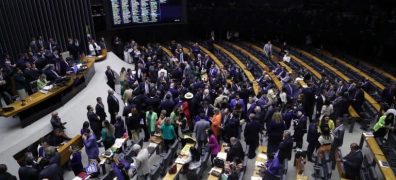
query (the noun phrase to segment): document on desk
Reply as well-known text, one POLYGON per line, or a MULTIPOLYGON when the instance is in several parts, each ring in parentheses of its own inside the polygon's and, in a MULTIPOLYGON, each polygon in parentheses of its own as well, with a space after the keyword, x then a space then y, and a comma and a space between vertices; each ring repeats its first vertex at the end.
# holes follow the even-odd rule
POLYGON ((227 157, 227 153, 221 152, 220 151, 217 155, 217 159, 218 158, 225 161, 227 157))
POLYGON ((116 149, 121 148, 125 141, 125 139, 119 138, 118 137, 112 147, 116 148, 118 148, 116 149))
POLYGON ((375 135, 371 132, 365 132, 362 134, 366 137, 373 137, 375 135))

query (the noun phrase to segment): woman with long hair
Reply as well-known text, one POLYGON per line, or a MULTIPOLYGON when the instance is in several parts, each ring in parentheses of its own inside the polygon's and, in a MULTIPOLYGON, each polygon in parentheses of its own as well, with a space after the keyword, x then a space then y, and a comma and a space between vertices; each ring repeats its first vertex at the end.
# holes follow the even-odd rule
POLYGON ((281 112, 277 111, 279 112, 275 112, 272 116, 270 124, 268 127, 268 132, 267 130, 268 136, 268 154, 271 154, 276 152, 281 141, 282 141, 283 135, 284 130, 286 130, 286 126, 283 120, 282 121, 282 116, 281 112))

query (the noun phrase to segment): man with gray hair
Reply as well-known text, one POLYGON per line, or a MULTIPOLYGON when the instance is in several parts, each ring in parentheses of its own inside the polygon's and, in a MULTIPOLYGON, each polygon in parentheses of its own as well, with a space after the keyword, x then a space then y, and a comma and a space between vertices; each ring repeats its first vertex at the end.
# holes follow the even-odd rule
POLYGON ((210 125, 210 123, 203 118, 201 117, 199 121, 195 123, 194 130, 195 137, 197 141, 197 149, 200 153, 202 149, 202 148, 207 142, 208 137, 207 136, 206 130, 209 129, 210 125))
POLYGON ((236 158, 243 159, 244 157, 244 153, 242 145, 238 139, 234 137, 231 137, 230 140, 230 144, 229 148, 226 149, 227 155, 227 161, 231 161, 231 162, 236 158))
POLYGON ((293 140, 291 136, 289 131, 284 131, 283 135, 283 139, 279 146, 278 157, 280 162, 283 163, 284 160, 286 159, 290 160, 291 158, 292 151, 293 147, 293 140))
POLYGON ((110 124, 115 124, 116 121, 116 117, 119 111, 119 103, 118 99, 114 96, 114 92, 111 88, 110 90, 109 88, 108 93, 107 101, 108 105, 108 110, 111 118, 110 122, 112 123, 110 124))
POLYGON ((147 177, 150 171, 149 157, 150 155, 147 149, 148 148, 141 149, 141 146, 137 144, 136 144, 132 146, 132 150, 137 154, 135 158, 134 156, 134 163, 137 173, 137 178, 138 180, 143 179, 147 179, 147 177))

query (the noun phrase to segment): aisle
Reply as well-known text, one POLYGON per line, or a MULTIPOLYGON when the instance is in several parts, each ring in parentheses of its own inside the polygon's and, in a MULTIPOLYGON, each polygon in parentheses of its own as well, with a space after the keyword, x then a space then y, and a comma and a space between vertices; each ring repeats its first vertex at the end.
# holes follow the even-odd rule
MULTIPOLYGON (((96 105, 96 97, 102 97, 104 103, 107 110, 107 105, 106 101, 107 95, 107 91, 109 88, 106 83, 105 71, 107 66, 110 65, 114 71, 118 73, 122 67, 133 67, 121 60, 110 51, 106 60, 94 64, 96 72, 92 79, 86 88, 85 88, 62 107, 57 110, 63 122, 67 122, 66 128, 66 132, 70 137, 77 135, 80 131, 83 122, 87 120, 86 115, 87 110, 86 109, 87 105, 96 105)), ((15 118, 8 118, 0 117, 0 163, 6 164, 10 173, 17 175, 19 166, 13 156, 13 155, 31 144, 50 132, 52 128, 50 124, 50 114, 49 114, 25 128, 21 128, 19 124, 19 120, 15 118)), ((116 95, 122 103, 120 96, 116 94, 116 95)))

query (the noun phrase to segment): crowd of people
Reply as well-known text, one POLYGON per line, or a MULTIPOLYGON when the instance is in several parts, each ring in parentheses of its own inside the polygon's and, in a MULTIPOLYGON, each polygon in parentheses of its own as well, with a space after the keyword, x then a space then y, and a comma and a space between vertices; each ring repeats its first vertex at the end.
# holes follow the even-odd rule
MULTIPOLYGON (((24 100, 30 95, 41 90, 46 86, 56 82, 61 82, 63 78, 73 71, 73 66, 80 62, 81 57, 85 54, 83 51, 83 45, 79 42, 78 38, 68 38, 67 43, 67 49, 61 49, 61 47, 55 39, 51 38, 46 40, 41 36, 37 37, 39 38, 33 37, 28 47, 27 52, 21 54, 16 60, 7 55, 0 57, 0 98, 4 100, 5 104, 9 105, 17 99, 24 100), (68 50, 70 57, 62 57, 61 53, 68 50)), ((96 52, 102 48, 106 48, 105 47, 103 38, 100 42, 100 46, 96 44, 94 52, 96 52)), ((90 39, 89 50, 95 41, 90 39)), ((97 53, 91 52, 90 55, 96 55, 97 53)), ((2 108, 3 103, 0 103, 2 108)))
MULTIPOLYGON (((206 151, 210 151, 211 165, 215 164, 214 159, 220 151, 222 142, 229 144, 225 151, 228 153, 225 171, 231 177, 237 177, 241 170, 241 163, 246 152, 248 159, 254 159, 258 145, 266 145, 268 149, 267 153, 269 158, 263 176, 268 179, 280 177, 283 163, 281 162, 291 160, 293 149, 302 149, 304 142, 308 143, 306 151, 308 161, 314 162, 315 158, 320 158, 326 152, 330 152, 334 164, 336 159, 334 153, 343 145, 344 133, 344 118, 350 103, 359 113, 364 100, 362 92, 365 87, 365 81, 345 83, 325 76, 320 82, 313 81, 309 73, 300 74, 302 78, 309 86, 301 89, 292 77, 284 78, 288 73, 281 65, 272 71, 279 78, 283 78, 281 90, 277 89, 268 72, 263 72, 261 77, 256 80, 260 86, 259 93, 255 93, 241 70, 234 65, 228 64, 221 70, 210 57, 202 52, 197 43, 193 44, 190 52, 185 52, 180 44, 172 41, 169 46, 173 56, 166 55, 159 44, 149 44, 142 46, 133 41, 125 43, 124 60, 132 65, 121 69, 119 73, 108 66, 105 72, 110 89, 107 98, 107 114, 102 98, 98 96, 96 106, 87 105, 87 121, 83 123, 81 131, 86 153, 90 162, 97 162, 99 158, 99 147, 110 148, 116 139, 128 134, 129 139, 136 144, 141 139, 147 141, 155 134, 161 134, 164 144, 164 151, 168 150, 174 142, 185 134, 192 134, 197 143, 190 150, 184 170, 189 174, 200 166, 201 162, 200 156, 206 151), (118 79, 121 87, 119 92, 115 92, 118 79), (123 103, 116 97, 114 93, 120 93, 123 103), (248 151, 244 148, 243 144, 249 146, 248 151), (120 110, 120 104, 126 105, 120 110), (306 141, 302 138, 306 135, 306 141)), ((37 153, 43 157, 36 172, 39 177, 47 177, 44 172, 50 171, 54 177, 62 178, 58 158, 57 152, 52 152, 50 147, 57 146, 64 141, 71 139, 64 133, 65 123, 62 123, 57 113, 53 113, 51 121, 54 130, 50 138, 43 140, 37 153)), ((356 179, 363 160, 363 155, 356 143, 352 143, 350 153, 343 159, 347 178, 356 179)), ((373 128, 376 137, 383 137, 394 128, 394 109, 390 108, 395 101, 391 101, 384 116, 380 118, 373 128)), ((148 176, 148 149, 135 144, 134 148, 137 152, 134 158, 138 176, 143 179, 148 176)), ((80 151, 75 149, 71 158, 72 170, 76 175, 85 170, 82 165, 80 151)), ((120 179, 128 179, 127 169, 116 163, 113 166, 120 179)), ((272 46, 269 41, 264 48, 265 56, 272 57, 272 46)), ((384 90, 384 94, 395 98, 395 87, 391 86, 384 90)), ((35 167, 28 157, 23 168, 35 167)))

